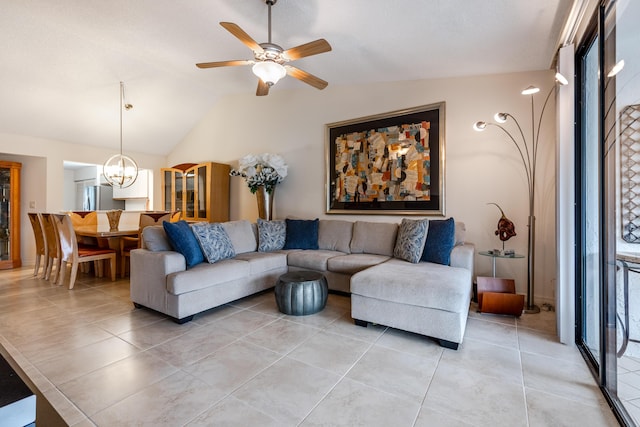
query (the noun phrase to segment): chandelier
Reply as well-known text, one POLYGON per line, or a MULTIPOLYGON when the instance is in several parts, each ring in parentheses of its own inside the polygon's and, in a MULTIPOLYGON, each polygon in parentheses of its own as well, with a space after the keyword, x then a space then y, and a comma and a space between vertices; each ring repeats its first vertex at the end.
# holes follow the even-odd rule
POLYGON ((123 109, 130 110, 134 105, 124 102, 124 83, 120 81, 120 102, 119 106, 120 118, 120 153, 113 156, 108 159, 103 166, 103 174, 106 180, 109 185, 124 188, 131 186, 136 181, 138 174, 138 168, 137 163, 130 157, 122 154, 123 138, 123 109))

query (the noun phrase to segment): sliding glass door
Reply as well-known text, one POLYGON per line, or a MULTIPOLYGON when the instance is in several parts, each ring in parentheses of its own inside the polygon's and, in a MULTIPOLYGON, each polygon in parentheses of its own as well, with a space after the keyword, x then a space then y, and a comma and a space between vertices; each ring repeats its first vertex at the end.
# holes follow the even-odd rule
POLYGON ((576 57, 578 89, 577 98, 577 193, 577 258, 579 262, 577 268, 577 340, 603 391, 621 421, 628 425, 640 425, 640 32, 637 24, 640 20, 640 2, 636 0, 607 0, 602 3, 593 22, 592 30, 582 42, 576 57))
POLYGON ((582 98, 580 103, 582 106, 579 117, 581 139, 578 171, 581 170, 580 191, 581 197, 580 238, 582 253, 577 259, 582 261, 580 267, 583 323, 580 334, 593 364, 599 370, 600 358, 600 326, 601 300, 600 296, 601 280, 601 250, 602 246, 600 228, 602 221, 600 205, 602 175, 600 161, 601 156, 599 132, 599 38, 595 34, 585 43, 580 52, 579 77, 582 98))

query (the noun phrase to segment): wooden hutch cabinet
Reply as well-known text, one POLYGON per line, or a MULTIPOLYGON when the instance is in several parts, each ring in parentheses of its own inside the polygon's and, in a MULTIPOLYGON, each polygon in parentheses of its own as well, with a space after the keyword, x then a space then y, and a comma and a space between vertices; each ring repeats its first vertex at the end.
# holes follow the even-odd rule
POLYGON ((165 211, 181 211, 183 220, 194 222, 204 221, 211 222, 223 222, 229 220, 229 178, 230 165, 211 162, 197 164, 187 163, 161 169, 162 181, 162 201, 165 211))
POLYGON ((21 266, 20 244, 20 183, 21 163, 4 161, 0 161, 0 269, 7 269, 16 268, 21 266))

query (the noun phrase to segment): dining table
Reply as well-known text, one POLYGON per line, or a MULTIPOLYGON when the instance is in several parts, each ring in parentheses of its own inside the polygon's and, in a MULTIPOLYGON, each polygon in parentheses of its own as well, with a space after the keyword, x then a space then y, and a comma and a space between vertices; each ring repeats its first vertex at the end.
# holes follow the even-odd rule
MULTIPOLYGON (((77 236, 95 239, 97 247, 114 249, 116 252, 116 271, 120 271, 121 265, 120 240, 123 237, 139 237, 139 227, 131 228, 125 227, 111 230, 108 224, 86 225, 74 226, 74 229, 77 236)), ((105 274, 110 275, 109 270, 105 274)))
POLYGON ((92 237, 98 239, 102 239, 119 238, 124 236, 137 237, 139 233, 138 227, 129 229, 129 228, 111 230, 108 224, 100 224, 96 225, 91 225, 73 226, 77 236, 92 237))

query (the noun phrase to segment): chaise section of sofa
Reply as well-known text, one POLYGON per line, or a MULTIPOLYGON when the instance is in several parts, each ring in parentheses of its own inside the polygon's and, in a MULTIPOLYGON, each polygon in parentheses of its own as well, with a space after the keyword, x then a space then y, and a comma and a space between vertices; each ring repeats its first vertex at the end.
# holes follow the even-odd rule
MULTIPOLYGON (((468 313, 472 288, 471 271, 465 268, 448 266, 426 262, 414 264, 398 259, 392 259, 386 262, 357 273, 351 278, 351 294, 352 316, 358 325, 365 326, 369 322, 404 330, 435 338, 444 347, 456 349, 463 339, 468 313)), ((472 249, 467 246, 454 247, 454 251, 468 251, 472 249)))

